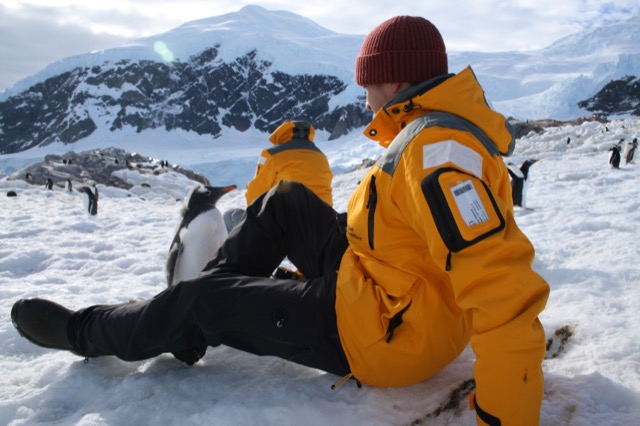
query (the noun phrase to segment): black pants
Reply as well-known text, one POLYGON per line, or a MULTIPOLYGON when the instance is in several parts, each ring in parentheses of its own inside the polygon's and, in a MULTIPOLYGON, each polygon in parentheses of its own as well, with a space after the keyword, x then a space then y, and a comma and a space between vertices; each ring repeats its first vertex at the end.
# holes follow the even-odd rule
POLYGON ((271 355, 339 375, 347 374, 349 369, 338 335, 335 310, 336 271, 347 245, 341 216, 300 183, 281 182, 247 208, 240 225, 235 227, 217 254, 198 278, 180 283, 160 293, 148 301, 115 305, 98 305, 76 311, 69 322, 68 335, 77 352, 87 356, 114 355, 125 360, 140 360, 166 353, 222 344, 259 355, 271 355), (305 277, 305 281, 271 279, 271 274, 286 255, 305 277))

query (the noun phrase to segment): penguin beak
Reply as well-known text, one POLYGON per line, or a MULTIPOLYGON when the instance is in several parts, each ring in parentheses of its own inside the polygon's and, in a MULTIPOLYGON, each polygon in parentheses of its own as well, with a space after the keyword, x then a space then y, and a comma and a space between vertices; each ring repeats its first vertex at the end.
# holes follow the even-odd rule
POLYGON ((230 186, 222 187, 213 187, 213 188, 218 190, 221 194, 225 194, 237 188, 237 186, 235 185, 228 185, 230 186))
POLYGON ((220 187, 207 186, 205 187, 209 192, 208 197, 211 203, 214 204, 218 201, 217 200, 225 194, 237 188, 237 185, 228 185, 230 186, 220 187))

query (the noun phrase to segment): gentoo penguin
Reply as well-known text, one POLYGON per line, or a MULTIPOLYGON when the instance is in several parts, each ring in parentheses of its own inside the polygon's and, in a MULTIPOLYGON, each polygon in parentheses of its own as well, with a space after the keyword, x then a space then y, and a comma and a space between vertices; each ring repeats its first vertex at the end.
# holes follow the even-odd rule
POLYGON ((514 206, 518 206, 526 209, 526 192, 528 188, 528 176, 530 167, 539 160, 535 159, 528 159, 519 167, 512 163, 507 163, 508 170, 511 177, 512 197, 514 206))
POLYGON ((209 261, 213 259, 217 251, 224 241, 228 233, 221 212, 215 207, 217 201, 225 194, 236 188, 236 185, 221 187, 216 187, 196 185, 185 198, 182 213, 182 218, 170 247, 166 263, 167 284, 169 287, 185 280, 197 277, 209 261))
POLYGON ((614 169, 618 169, 619 167, 621 158, 620 149, 619 145, 614 145, 610 148, 609 153, 609 162, 610 168, 614 169))
POLYGON ((45 188, 48 190, 52 190, 53 188, 53 181, 49 178, 48 177, 46 181, 45 188))
POLYGON ((623 153, 623 157, 625 160, 625 164, 633 163, 636 153, 638 144, 637 139, 638 138, 634 138, 633 141, 629 142, 625 145, 625 148, 623 153))
POLYGON ((98 203, 99 195, 97 187, 94 186, 93 189, 87 186, 82 186, 78 191, 83 193, 86 195, 85 200, 85 208, 87 212, 91 215, 97 215, 98 209, 98 203))
POLYGON ((70 192, 72 192, 72 181, 69 179, 66 180, 66 185, 65 185, 67 190, 70 192))

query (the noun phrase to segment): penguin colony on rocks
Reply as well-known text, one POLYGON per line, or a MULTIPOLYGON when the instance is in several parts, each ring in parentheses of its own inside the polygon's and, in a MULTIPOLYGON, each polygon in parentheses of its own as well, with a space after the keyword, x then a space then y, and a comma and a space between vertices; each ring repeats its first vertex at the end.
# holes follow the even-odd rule
POLYGON ((166 262, 166 269, 167 283, 169 287, 182 281, 197 277, 209 261, 213 259, 217 251, 226 238, 228 233, 221 213, 216 207, 217 201, 225 194, 236 189, 236 185, 217 187, 199 185, 194 187, 184 199, 184 205, 181 213, 182 218, 170 247, 166 262))

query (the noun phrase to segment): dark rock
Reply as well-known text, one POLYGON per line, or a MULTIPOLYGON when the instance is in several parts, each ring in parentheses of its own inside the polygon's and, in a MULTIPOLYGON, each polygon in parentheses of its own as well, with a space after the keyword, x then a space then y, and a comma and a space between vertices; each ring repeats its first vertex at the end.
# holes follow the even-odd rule
POLYGON ((605 115, 628 114, 640 116, 640 78, 633 76, 626 76, 619 80, 613 80, 605 85, 597 94, 590 98, 579 102, 578 106, 592 112, 605 115))

